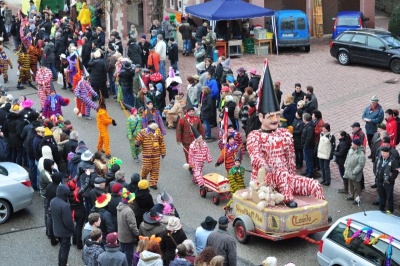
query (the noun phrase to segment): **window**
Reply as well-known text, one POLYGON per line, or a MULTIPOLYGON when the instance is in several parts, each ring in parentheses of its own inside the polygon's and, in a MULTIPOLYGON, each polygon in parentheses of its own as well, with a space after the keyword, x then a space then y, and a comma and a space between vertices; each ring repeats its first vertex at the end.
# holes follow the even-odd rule
POLYGON ((171 9, 175 9, 175 0, 170 0, 170 7, 171 9))
MULTIPOLYGON (((377 265, 385 265, 385 255, 388 245, 387 243, 380 240, 374 245, 367 245, 363 243, 360 243, 355 253, 360 256, 372 263, 372 264, 377 265)), ((373 238, 371 235, 371 239, 373 238)))
POLYGON ((361 34, 356 34, 353 38, 351 42, 355 44, 365 45, 366 40, 366 36, 361 34))
POLYGON ((379 48, 383 46, 384 46, 383 42, 377 38, 372 36, 368 36, 367 40, 368 42, 368 46, 374 48, 379 48))
POLYGON ((294 30, 295 27, 294 26, 295 22, 294 24, 294 18, 292 17, 288 17, 290 18, 285 18, 281 20, 281 30, 294 30))
POLYGON ((8 176, 8 172, 6 168, 2 166, 0 166, 0 175, 8 176))
MULTIPOLYGON (((330 239, 338 244, 344 248, 349 249, 352 251, 354 251, 356 249, 357 245, 360 240, 360 238, 354 239, 350 244, 346 244, 345 241, 343 234, 343 233, 346 228, 346 224, 342 223, 339 223, 335 229, 331 231, 327 238, 330 239)), ((351 237, 354 233, 357 230, 351 227, 350 228, 348 236, 349 237, 351 237)))
POLYGON ((182 11, 182 9, 183 5, 182 0, 178 0, 178 5, 177 3, 178 7, 178 11, 182 11))
POLYGON ((354 34, 349 33, 345 33, 341 35, 338 39, 339 41, 346 42, 351 42, 349 41, 353 38, 354 34))
POLYGON ((305 19, 303 18, 297 18, 297 29, 300 30, 304 30, 306 27, 305 19))
POLYGON ((356 17, 339 17, 337 21, 337 22, 336 26, 360 26, 360 18, 356 17))

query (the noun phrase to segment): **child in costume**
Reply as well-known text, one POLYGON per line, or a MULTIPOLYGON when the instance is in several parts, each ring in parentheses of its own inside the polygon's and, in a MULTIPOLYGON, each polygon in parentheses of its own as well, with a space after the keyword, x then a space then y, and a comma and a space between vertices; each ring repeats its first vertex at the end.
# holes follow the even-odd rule
POLYGON ((220 157, 217 160, 217 164, 216 162, 215 167, 217 167, 223 163, 225 163, 225 168, 228 173, 229 173, 230 169, 235 165, 234 160, 238 152, 239 148, 232 135, 228 136, 227 142, 225 146, 221 151, 220 157))
POLYGON ((51 84, 50 94, 47 98, 44 104, 42 111, 42 116, 46 118, 50 118, 54 115, 56 117, 60 116, 59 115, 63 116, 61 106, 66 106, 69 104, 70 100, 69 98, 64 98, 60 95, 56 93, 55 89, 52 83, 51 84))
POLYGON ((43 65, 42 65, 40 69, 37 72, 36 77, 36 81, 39 86, 38 89, 38 96, 40 101, 40 105, 42 109, 43 109, 45 101, 50 94, 50 85, 52 81, 53 76, 51 70, 43 65))
MULTIPOLYGON (((230 186, 230 191, 232 195, 237 191, 245 188, 244 180, 245 168, 241 166, 241 150, 239 150, 236 156, 234 164, 235 164, 230 170, 228 174, 228 178, 230 186)), ((227 204, 228 208, 231 204, 233 200, 232 201, 232 197, 227 204)))
POLYGON ((10 58, 8 58, 5 52, 6 51, 1 51, 0 63, 1 71, 3 75, 4 81, 4 83, 7 83, 8 81, 8 67, 9 65, 12 70, 13 68, 13 66, 11 61, 10 58))
MULTIPOLYGON (((242 136, 240 132, 234 129, 232 122, 231 122, 229 118, 228 132, 227 135, 231 135, 235 138, 233 139, 240 148, 243 155, 245 152, 245 148, 243 144, 242 136)), ((220 149, 221 151, 224 147, 224 131, 222 130, 220 130, 218 137, 218 146, 220 149)))
POLYGON ((188 153, 190 154, 188 159, 189 163, 189 167, 191 167, 193 175, 193 180, 199 187, 203 187, 204 185, 203 173, 202 169, 205 162, 212 163, 212 157, 207 143, 203 140, 202 135, 198 132, 194 126, 190 125, 191 130, 195 136, 195 140, 190 144, 188 153))
POLYGON ((114 119, 113 119, 109 116, 107 112, 105 103, 101 101, 99 104, 97 116, 97 127, 99 132, 99 136, 97 146, 97 150, 99 151, 103 151, 103 146, 106 156, 106 158, 111 158, 110 149, 110 144, 109 146, 110 139, 108 131, 108 127, 111 123, 114 127, 115 126, 117 125, 114 119))
POLYGON ((141 131, 142 127, 142 123, 140 118, 137 113, 137 110, 134 106, 131 110, 129 118, 126 121, 126 135, 129 141, 130 145, 131 154, 135 162, 139 162, 138 156, 141 152, 141 148, 135 146, 135 141, 137 134, 141 131))
POLYGON ((152 119, 154 119, 154 121, 158 126, 158 128, 161 132, 164 137, 166 134, 166 133, 163 121, 159 111, 153 107, 153 101, 148 99, 149 98, 145 97, 146 103, 146 110, 143 112, 142 125, 143 128, 146 128, 148 124, 148 122, 147 118, 149 113, 151 114, 152 119))
POLYGON ((90 84, 90 82, 86 79, 89 79, 89 77, 85 77, 87 78, 82 78, 76 86, 74 92, 75 96, 76 96, 80 103, 80 107, 77 100, 77 108, 74 109, 74 111, 79 117, 84 116, 86 119, 91 120, 90 115, 90 110, 92 109, 96 110, 98 109, 98 105, 94 102, 92 100, 92 96, 97 97, 98 97, 98 95, 93 89, 90 84))

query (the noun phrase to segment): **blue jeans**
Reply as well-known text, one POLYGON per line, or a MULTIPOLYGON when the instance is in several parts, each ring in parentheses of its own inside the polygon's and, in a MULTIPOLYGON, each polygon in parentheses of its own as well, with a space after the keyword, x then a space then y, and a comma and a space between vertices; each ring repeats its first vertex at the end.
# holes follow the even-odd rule
POLYGON ((117 92, 115 84, 113 72, 108 72, 108 76, 110 88, 111 92, 115 94, 116 96, 117 92))
POLYGON ((187 40, 183 40, 183 52, 190 53, 191 53, 192 49, 191 48, 191 39, 185 39, 187 40))
POLYGON ((175 73, 178 71, 178 61, 172 62, 171 60, 171 67, 174 69, 175 73))
POLYGON ((120 251, 124 253, 126 256, 128 263, 128 265, 132 265, 133 256, 135 245, 134 243, 124 243, 120 242, 120 251))
POLYGON ((30 171, 29 172, 29 176, 31 183, 32 187, 34 190, 38 190, 38 184, 37 186, 38 181, 37 178, 37 174, 38 170, 34 159, 30 159, 28 156, 28 163, 30 171))
POLYGON ((210 120, 206 119, 204 119, 203 122, 203 124, 205 128, 205 137, 207 138, 211 138, 211 129, 210 120))
POLYGON ((57 78, 57 71, 54 63, 47 63, 46 66, 48 68, 52 71, 53 79, 57 78))
POLYGON ((313 158, 313 154, 314 148, 308 148, 304 147, 303 150, 304 155, 304 159, 306 163, 306 167, 305 174, 307 177, 312 177, 313 171, 313 163, 314 165, 313 158))
POLYGON ((123 100, 124 104, 126 104, 132 107, 136 106, 135 105, 135 98, 133 94, 133 88, 130 86, 124 86, 123 84, 122 88, 123 100))
POLYGON ((163 79, 166 79, 165 66, 165 60, 160 60, 159 65, 159 72, 163 77, 163 79))
POLYGON ((321 169, 322 175, 322 181, 326 181, 328 183, 332 182, 331 181, 330 164, 330 160, 323 159, 319 159, 319 164, 321 169))

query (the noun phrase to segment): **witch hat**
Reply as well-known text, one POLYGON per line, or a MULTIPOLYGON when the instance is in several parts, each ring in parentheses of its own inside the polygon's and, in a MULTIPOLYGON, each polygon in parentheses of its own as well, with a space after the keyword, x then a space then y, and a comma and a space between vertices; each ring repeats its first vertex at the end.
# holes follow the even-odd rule
POLYGON ((258 97, 259 101, 257 107, 258 113, 265 114, 276 112, 280 111, 280 109, 276 94, 274 89, 267 59, 265 59, 264 62, 264 67, 263 76, 260 83, 259 88, 259 93, 258 97))
POLYGON ((150 109, 147 106, 148 103, 153 102, 148 98, 146 97, 148 96, 144 96, 145 105, 145 109, 147 110, 147 112, 146 116, 148 124, 151 120, 152 121, 154 122, 155 120, 152 114, 150 109))
POLYGON ((234 161, 240 161, 241 162, 242 158, 241 160, 242 155, 241 148, 239 148, 234 161))
POLYGON ((202 136, 196 129, 193 125, 190 125, 191 130, 195 137, 195 139, 198 139, 202 137, 202 136))

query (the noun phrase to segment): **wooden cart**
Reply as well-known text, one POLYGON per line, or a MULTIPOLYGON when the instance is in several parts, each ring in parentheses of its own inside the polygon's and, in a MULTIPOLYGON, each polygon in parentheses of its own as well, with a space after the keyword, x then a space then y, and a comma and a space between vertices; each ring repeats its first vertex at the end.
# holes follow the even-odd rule
POLYGON ((229 199, 232 197, 230 190, 229 180, 225 177, 219 174, 215 173, 210 173, 208 174, 203 176, 204 182, 204 187, 200 188, 200 193, 201 197, 205 198, 207 194, 207 192, 214 192, 217 194, 213 196, 213 201, 215 205, 219 204, 220 200, 224 200, 229 199))

